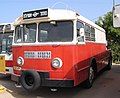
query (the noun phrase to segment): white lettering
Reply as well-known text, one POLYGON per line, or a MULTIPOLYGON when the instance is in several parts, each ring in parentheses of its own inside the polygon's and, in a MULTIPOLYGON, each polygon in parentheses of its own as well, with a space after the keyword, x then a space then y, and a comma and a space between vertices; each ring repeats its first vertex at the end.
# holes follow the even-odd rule
POLYGON ((41 13, 40 11, 40 16, 46 16, 47 15, 47 11, 42 11, 41 13))
POLYGON ((31 18, 32 17, 32 13, 27 13, 29 14, 24 14, 24 16, 22 17, 27 18, 31 18))

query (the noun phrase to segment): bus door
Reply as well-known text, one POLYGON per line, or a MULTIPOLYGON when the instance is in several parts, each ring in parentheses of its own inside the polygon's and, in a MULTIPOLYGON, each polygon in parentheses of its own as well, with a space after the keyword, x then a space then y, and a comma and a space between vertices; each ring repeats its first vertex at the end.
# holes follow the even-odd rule
MULTIPOLYGON (((77 33, 77 53, 76 51, 77 59, 77 77, 78 79, 76 80, 79 80, 83 79, 84 80, 87 74, 84 74, 87 72, 80 70, 86 67, 87 65, 87 53, 85 41, 84 25, 83 23, 78 21, 77 24, 77 29, 76 27, 77 31, 76 29, 77 33)), ((77 81, 79 82, 81 81, 77 81)))

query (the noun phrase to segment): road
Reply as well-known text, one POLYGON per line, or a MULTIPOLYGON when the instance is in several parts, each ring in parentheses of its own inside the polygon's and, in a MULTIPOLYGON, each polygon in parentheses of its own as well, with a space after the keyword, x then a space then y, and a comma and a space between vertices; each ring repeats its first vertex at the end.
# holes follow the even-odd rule
POLYGON ((115 65, 115 64, 112 66, 112 70, 108 71, 101 72, 100 74, 95 81, 93 87, 90 89, 84 89, 79 86, 72 88, 62 88, 60 89, 56 92, 51 92, 49 88, 45 88, 45 87, 40 88, 36 91, 35 92, 31 92, 31 93, 26 91, 22 88, 16 88, 14 84, 10 79, 5 77, 6 76, 0 76, 0 85, 4 86, 7 90, 4 92, 0 93, 0 98, 120 98, 120 65, 115 65))

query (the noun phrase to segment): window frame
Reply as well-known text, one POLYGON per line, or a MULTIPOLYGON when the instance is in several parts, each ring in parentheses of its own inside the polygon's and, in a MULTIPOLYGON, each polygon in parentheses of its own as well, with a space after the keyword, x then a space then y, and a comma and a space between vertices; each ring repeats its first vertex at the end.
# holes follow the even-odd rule
POLYGON ((91 26, 91 30, 90 37, 91 41, 95 41, 94 42, 96 41, 95 34, 95 28, 91 26), (92 36, 93 34, 93 38, 92 36), (92 30, 93 30, 93 31, 92 32, 92 30))
POLYGON ((50 42, 55 43, 53 42, 57 43, 55 42, 61 42, 59 43, 63 42, 64 43, 69 42, 73 42, 74 40, 74 22, 71 20, 55 20, 55 22, 68 22, 66 21, 71 22, 72 26, 72 40, 70 41, 42 41, 44 42, 40 41, 39 37, 39 33, 40 29, 39 27, 41 23, 50 23, 52 21, 44 21, 39 23, 38 26, 38 36, 37 34, 38 38, 37 41, 40 43, 52 43, 50 42))
POLYGON ((37 23, 30 23, 30 24, 22 24, 23 27, 22 28, 20 28, 20 25, 18 25, 15 27, 14 43, 35 43, 36 42, 36 38, 37 38, 36 35, 37 35, 37 28, 38 28, 37 23), (28 42, 24 41, 25 38, 24 37, 26 36, 24 36, 25 30, 24 30, 24 25, 36 25, 36 32, 35 32, 35 41, 33 41, 33 42, 31 41, 32 42, 28 41, 28 42), (16 35, 16 30, 18 26, 22 32, 21 32, 21 41, 20 42, 17 42, 18 39, 17 36, 19 34, 17 33, 17 35, 16 35), (21 30, 22 29, 22 30, 21 30))
POLYGON ((84 36, 80 36, 80 35, 78 35, 78 28, 80 30, 80 28, 83 28, 84 29, 85 26, 84 24, 84 22, 77 20, 76 27, 77 30, 76 31, 77 32, 77 40, 78 42, 81 43, 81 42, 85 42, 85 33, 84 33, 84 36), (81 37, 82 38, 82 41, 78 39, 81 37), (80 25, 77 24, 80 24, 80 25), (80 25, 82 25, 80 26, 80 25))
POLYGON ((86 24, 85 25, 85 40, 87 41, 91 41, 90 38, 91 29, 90 25, 86 24), (87 37, 86 35, 87 33, 87 37))

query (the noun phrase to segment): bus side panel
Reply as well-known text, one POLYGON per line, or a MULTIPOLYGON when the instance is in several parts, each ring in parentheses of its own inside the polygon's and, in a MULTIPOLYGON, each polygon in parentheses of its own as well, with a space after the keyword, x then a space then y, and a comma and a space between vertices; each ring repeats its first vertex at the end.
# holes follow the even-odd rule
POLYGON ((81 45, 77 45, 76 51, 77 59, 75 66, 75 85, 77 85, 86 80, 88 77, 89 66, 92 64, 90 64, 93 57, 94 58, 96 59, 97 66, 97 70, 99 71, 106 66, 107 63, 106 63, 108 60, 109 55, 107 50, 106 49, 106 45, 104 44, 94 43, 88 42, 85 44, 81 45))

